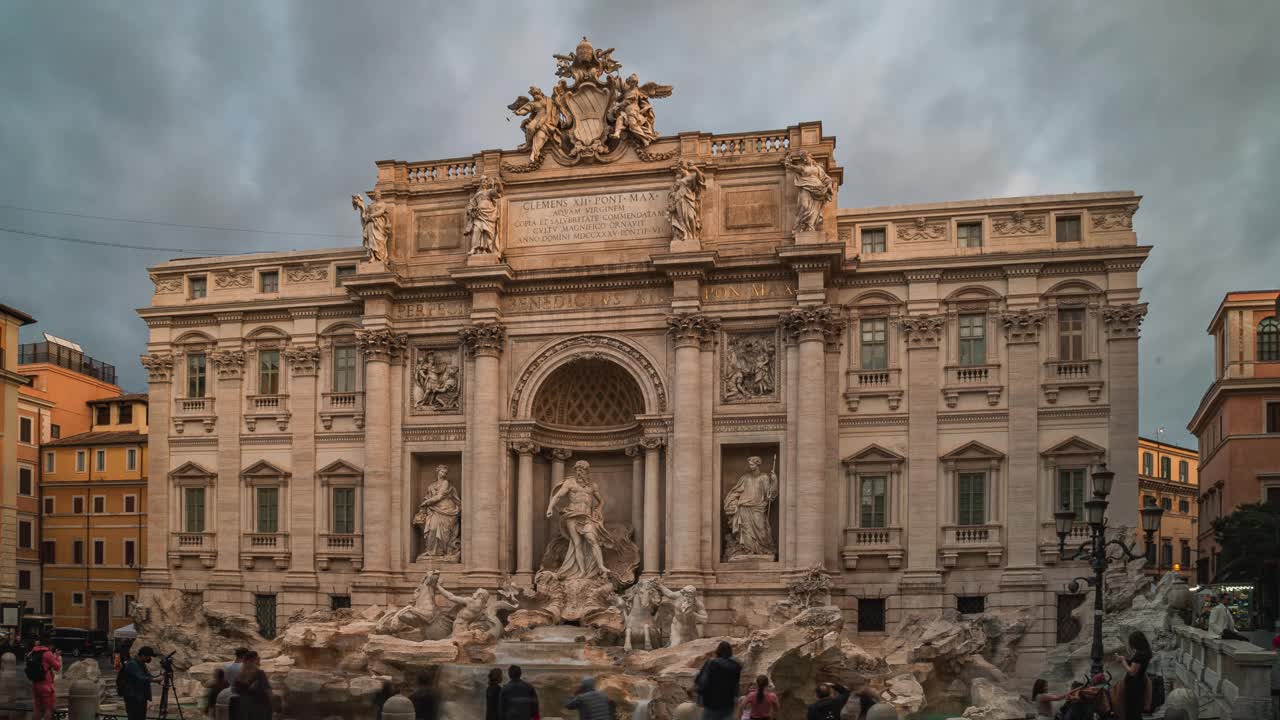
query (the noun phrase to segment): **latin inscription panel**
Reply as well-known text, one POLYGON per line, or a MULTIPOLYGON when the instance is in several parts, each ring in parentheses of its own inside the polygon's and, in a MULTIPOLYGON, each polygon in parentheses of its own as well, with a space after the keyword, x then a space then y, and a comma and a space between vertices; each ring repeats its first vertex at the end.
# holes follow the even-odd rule
POLYGON ((614 193, 590 194, 538 199, 510 201, 507 209, 509 247, 517 248, 604 241, 612 242, 669 237, 671 230, 666 211, 668 192, 657 190, 614 193))
POLYGON ((512 313, 617 308, 621 309, 644 306, 661 306, 670 302, 670 290, 666 288, 645 288, 640 289, 564 292, 522 295, 507 295, 502 298, 503 311, 512 313))
POLYGON ((467 302, 463 300, 439 300, 435 301, 397 304, 395 308, 396 317, 403 319, 423 318, 461 317, 467 313, 467 302))

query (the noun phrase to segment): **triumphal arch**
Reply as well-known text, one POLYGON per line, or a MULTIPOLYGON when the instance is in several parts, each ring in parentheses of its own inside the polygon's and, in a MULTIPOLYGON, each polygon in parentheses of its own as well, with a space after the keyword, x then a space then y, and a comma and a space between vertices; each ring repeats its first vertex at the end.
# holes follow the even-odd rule
MULTIPOLYGON (((662 103, 679 102, 679 89, 628 73, 613 53, 583 40, 510 106, 523 134, 520 147, 426 162, 378 161, 373 186, 350 199, 361 220, 363 246, 166 262, 151 268, 156 294, 141 314, 151 330, 144 363, 151 380, 150 512, 145 586, 202 593, 205 601, 263 615, 332 605, 403 604, 429 570, 451 587, 472 588, 578 581, 569 591, 576 600, 652 577, 671 587, 693 586, 706 602, 706 632, 739 632, 763 623, 795 574, 820 566, 857 633, 885 633, 915 614, 1016 606, 1037 609, 1032 646, 1052 645, 1062 584, 1079 571, 1057 560, 1052 512, 1084 502, 1089 472, 1105 461, 1118 473, 1112 516, 1136 517, 1137 337, 1144 312, 1135 278, 1145 256, 1131 225, 1140 198, 1127 191, 841 209, 836 143, 816 121, 761 132, 659 134, 656 123, 662 103)), ((561 618, 568 623, 593 610, 585 599, 561 618)))

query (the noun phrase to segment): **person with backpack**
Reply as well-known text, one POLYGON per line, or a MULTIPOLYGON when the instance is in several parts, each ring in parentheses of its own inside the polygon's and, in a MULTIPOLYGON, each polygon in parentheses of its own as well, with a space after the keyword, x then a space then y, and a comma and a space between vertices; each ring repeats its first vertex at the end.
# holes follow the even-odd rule
POLYGON ((124 683, 118 686, 118 691, 125 703, 128 720, 145 720, 147 707, 152 698, 152 683, 158 680, 150 673, 147 666, 155 656, 155 650, 149 646, 144 646, 138 651, 137 655, 125 664, 122 672, 124 683))
POLYGON ((714 657, 705 662, 696 676, 695 683, 703 709, 702 720, 731 720, 737 704, 742 665, 732 657, 732 645, 726 641, 721 641, 717 646, 714 657))
POLYGON ((32 685, 33 720, 52 720, 56 701, 55 694, 55 674, 62 671, 61 653, 50 648, 50 639, 47 632, 43 632, 26 656, 24 673, 32 685))
POLYGON ((824 683, 817 686, 815 693, 818 699, 808 706, 806 720, 839 720, 841 712, 851 696, 851 690, 837 683, 824 683))

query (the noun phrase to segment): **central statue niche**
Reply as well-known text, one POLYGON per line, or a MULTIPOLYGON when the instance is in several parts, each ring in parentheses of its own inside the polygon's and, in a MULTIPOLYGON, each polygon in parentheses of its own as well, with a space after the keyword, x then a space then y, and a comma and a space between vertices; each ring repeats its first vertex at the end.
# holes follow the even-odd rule
POLYGON ((552 428, 575 429, 592 431, 620 429, 638 424, 635 416, 644 413, 644 397, 639 387, 628 371, 612 361, 588 358, 570 361, 553 372, 542 385, 535 396, 533 406, 533 416, 538 423, 552 428))

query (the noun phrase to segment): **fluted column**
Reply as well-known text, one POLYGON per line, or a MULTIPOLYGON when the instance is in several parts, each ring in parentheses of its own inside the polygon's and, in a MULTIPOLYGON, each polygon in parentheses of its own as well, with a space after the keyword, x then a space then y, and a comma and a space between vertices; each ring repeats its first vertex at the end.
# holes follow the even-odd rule
POLYGON ((531 581, 533 572, 533 455, 539 451, 539 445, 525 441, 512 444, 512 448, 518 454, 517 483, 517 550, 516 567, 517 579, 526 583, 531 581))
POLYGON ((668 333, 672 338, 675 350, 675 377, 673 397, 672 475, 668 484, 672 505, 671 520, 667 534, 670 562, 668 573, 672 583, 698 579, 702 570, 700 562, 703 544, 701 474, 701 418, 702 406, 700 390, 701 352, 700 347, 703 339, 718 330, 718 321, 699 313, 668 316, 668 333))
POLYGON ((645 576, 655 576, 660 570, 660 521, 659 488, 661 469, 661 448, 664 443, 663 438, 647 437, 640 442, 643 449, 644 474, 642 554, 643 560, 642 571, 645 576))
POLYGON ((467 439, 473 449, 472 466, 466 476, 472 484, 472 491, 468 494, 474 507, 467 510, 467 517, 493 523, 493 528, 469 534, 472 548, 463 550, 469 574, 491 576, 495 582, 501 569, 501 546, 497 523, 501 515, 503 487, 499 480, 502 466, 502 448, 499 443, 499 359, 506 340, 505 326, 497 322, 478 322, 458 332, 465 347, 474 357, 472 425, 475 437, 467 439))
POLYGON ((826 398, 825 345, 831 334, 840 335, 838 315, 832 307, 826 305, 791 309, 780 314, 780 323, 790 340, 798 344, 798 374, 796 468, 794 487, 796 502, 796 551, 790 566, 799 568, 821 565, 825 557, 826 481, 826 398))
POLYGON ((407 343, 407 336, 385 328, 357 332, 356 341, 365 358, 365 421, 364 529, 364 570, 368 573, 384 573, 390 570, 390 544, 393 539, 388 532, 370 532, 372 528, 383 527, 394 511, 391 503, 390 470, 391 455, 390 366, 392 356, 404 353, 407 343))

